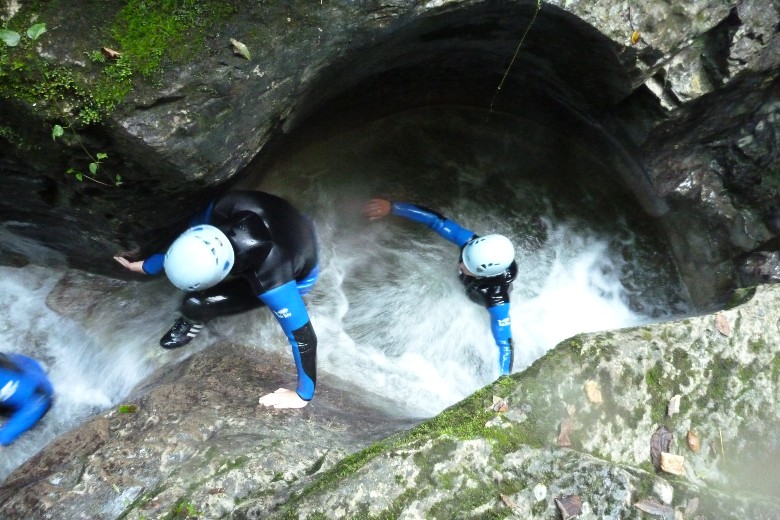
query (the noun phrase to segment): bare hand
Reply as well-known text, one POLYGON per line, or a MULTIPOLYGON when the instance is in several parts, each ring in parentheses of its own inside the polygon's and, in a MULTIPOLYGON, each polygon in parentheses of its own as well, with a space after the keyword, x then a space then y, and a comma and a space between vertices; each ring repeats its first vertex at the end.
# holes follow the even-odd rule
POLYGON ((132 262, 121 256, 114 256, 115 260, 124 267, 131 271, 142 274, 145 274, 145 271, 143 269, 143 265, 144 261, 138 261, 132 262))
POLYGON ((385 199, 375 198, 369 200, 365 205, 362 212, 364 216, 372 220, 383 218, 390 214, 392 209, 392 203, 385 199))
POLYGON ((310 402, 304 400, 293 390, 283 388, 279 388, 274 392, 263 396, 259 399, 259 403, 264 406, 278 409, 293 408, 303 408, 310 402))

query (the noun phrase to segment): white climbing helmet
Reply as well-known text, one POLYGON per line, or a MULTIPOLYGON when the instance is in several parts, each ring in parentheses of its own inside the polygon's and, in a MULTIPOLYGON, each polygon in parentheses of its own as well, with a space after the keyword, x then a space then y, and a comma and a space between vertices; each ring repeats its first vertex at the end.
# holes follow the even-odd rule
POLYGON ((171 245, 166 253, 164 261, 164 269, 169 280, 178 288, 187 291, 203 290, 215 285, 226 277, 234 265, 234 251, 226 235, 216 227, 209 225, 200 225, 191 228, 180 235, 171 245))
POLYGON ((515 254, 514 246, 507 237, 497 234, 493 234, 471 239, 463 248, 463 262, 468 271, 480 277, 488 277, 498 275, 508 268, 514 260, 515 254))

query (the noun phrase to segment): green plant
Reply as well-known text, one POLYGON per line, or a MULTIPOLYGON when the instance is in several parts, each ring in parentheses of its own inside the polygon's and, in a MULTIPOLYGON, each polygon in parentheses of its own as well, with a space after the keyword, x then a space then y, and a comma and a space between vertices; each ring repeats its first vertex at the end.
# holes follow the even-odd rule
POLYGON ((104 174, 110 179, 110 183, 101 180, 97 178, 99 171, 104 171, 101 167, 102 161, 108 158, 108 154, 102 152, 98 152, 93 155, 84 145, 78 135, 70 126, 64 127, 58 124, 52 127, 52 139, 54 140, 63 136, 66 128, 70 130, 78 143, 90 159, 88 166, 88 174, 74 167, 69 167, 65 174, 72 175, 79 181, 86 179, 99 184, 107 186, 113 185, 117 187, 123 183, 120 174, 117 174, 112 177, 109 173, 104 174))
MULTIPOLYGON (((21 36, 18 32, 5 28, 0 28, 0 39, 9 47, 15 47, 21 42, 21 36)), ((37 23, 28 28, 25 35, 32 41, 37 40, 40 36, 46 32, 46 27, 45 23, 37 23)))
POLYGON ((194 505, 190 502, 186 500, 179 500, 173 507, 171 511, 172 517, 173 519, 177 519, 181 518, 183 519, 200 516, 202 513, 198 511, 194 505))

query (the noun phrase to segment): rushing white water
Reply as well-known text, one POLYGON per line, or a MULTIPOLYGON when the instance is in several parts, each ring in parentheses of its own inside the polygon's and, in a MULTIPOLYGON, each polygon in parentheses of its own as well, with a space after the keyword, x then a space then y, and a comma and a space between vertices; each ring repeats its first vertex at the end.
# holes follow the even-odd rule
MULTIPOLYGON (((490 126, 476 125, 485 115, 461 111, 446 113, 421 111, 394 117, 305 146, 276 163, 255 187, 287 197, 316 220, 321 246, 321 278, 306 300, 318 338, 318 366, 320 382, 332 373, 354 383, 365 392, 403 407, 413 416, 432 416, 498 377, 497 350, 493 343, 486 309, 469 301, 456 277, 458 248, 421 225, 393 217, 368 223, 359 212, 366 199, 379 194, 430 206, 477 233, 501 232, 515 242, 519 274, 512 291, 511 317, 515 351, 515 371, 521 371, 557 343, 577 333, 631 326, 685 311, 684 298, 661 242, 632 214, 631 203, 615 202, 614 193, 595 174, 601 166, 551 132, 495 116, 490 126)), ((287 352, 290 346, 271 314, 263 310, 213 320, 191 345, 173 352, 160 349, 156 342, 175 317, 180 294, 165 281, 127 283, 124 289, 101 299, 99 286, 89 298, 90 277, 77 278, 87 291, 67 317, 48 309, 46 298, 65 273, 37 267, 13 268, 0 268, 0 339, 3 351, 27 353, 44 364, 57 391, 56 404, 39 425, 1 453, 0 480, 56 436, 100 411, 121 402, 131 389, 155 368, 178 360, 223 339, 287 352)))

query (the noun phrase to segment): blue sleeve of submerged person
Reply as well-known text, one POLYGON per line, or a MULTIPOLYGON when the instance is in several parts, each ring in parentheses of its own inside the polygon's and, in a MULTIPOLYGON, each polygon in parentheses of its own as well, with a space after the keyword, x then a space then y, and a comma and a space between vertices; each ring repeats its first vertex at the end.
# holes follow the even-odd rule
POLYGON ((30 429, 37 423, 49 408, 51 401, 50 397, 39 394, 33 394, 29 400, 20 408, 14 411, 9 419, 0 428, 0 445, 7 446, 14 442, 17 438, 30 429))
POLYGON ((462 248, 475 234, 474 232, 462 227, 453 221, 433 211, 414 204, 403 202, 392 202, 392 207, 391 211, 393 215, 399 216, 425 225, 449 241, 462 248))
POLYGON ((9 354, 9 358, 20 368, 24 371, 25 376, 31 380, 33 385, 35 385, 39 391, 44 393, 49 396, 53 395, 54 390, 45 371, 38 361, 26 356, 19 354, 9 354))
POLYGON ((51 397, 53 393, 53 388, 40 364, 36 361, 20 354, 12 354, 8 356, 23 372, 24 384, 35 387, 37 391, 33 392, 23 405, 13 411, 10 417, 0 428, 0 445, 7 446, 14 442, 17 438, 34 426, 47 411, 51 403, 51 397))
POLYGON ((509 375, 512 371, 514 359, 511 326, 511 320, 509 316, 509 311, 510 305, 506 303, 487 308, 491 319, 491 331, 499 351, 499 366, 502 375, 509 375))
POLYGON ((286 335, 291 346, 297 373, 297 394, 305 401, 311 400, 314 394, 316 383, 316 360, 317 338, 304 303, 294 280, 270 290, 258 296, 261 301, 273 312, 286 335))

